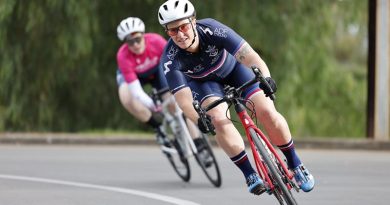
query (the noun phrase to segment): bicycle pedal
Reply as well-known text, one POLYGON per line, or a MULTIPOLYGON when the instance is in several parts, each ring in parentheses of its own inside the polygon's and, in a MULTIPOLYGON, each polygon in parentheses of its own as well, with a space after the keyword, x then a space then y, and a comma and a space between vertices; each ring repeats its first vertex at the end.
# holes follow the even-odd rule
POLYGON ((254 189, 252 193, 255 195, 260 195, 267 191, 267 189, 266 188, 262 186, 259 186, 255 188, 254 189))
POLYGON ((160 146, 163 153, 166 154, 177 154, 177 152, 174 148, 163 146, 165 145, 162 145, 160 146))
POLYGON ((269 183, 265 182, 264 181, 264 185, 266 189, 266 191, 268 195, 272 195, 272 191, 273 192, 270 187, 269 183))

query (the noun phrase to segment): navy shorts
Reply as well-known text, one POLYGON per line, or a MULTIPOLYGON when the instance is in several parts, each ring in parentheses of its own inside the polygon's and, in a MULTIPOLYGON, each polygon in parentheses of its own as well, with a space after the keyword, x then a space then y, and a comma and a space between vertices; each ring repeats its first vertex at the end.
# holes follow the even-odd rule
MULTIPOLYGON (((224 85, 228 85, 234 87, 238 87, 247 82, 251 80, 255 77, 254 73, 249 69, 240 63, 236 63, 234 68, 226 77, 222 78, 216 76, 211 80, 204 81, 197 79, 192 79, 188 78, 187 81, 190 88, 191 88, 194 99, 202 103, 206 98, 214 96, 218 97, 222 97, 224 94, 224 85)), ((259 83, 256 83, 251 86, 245 89, 242 93, 241 98, 248 99, 252 95, 260 90, 259 83)))

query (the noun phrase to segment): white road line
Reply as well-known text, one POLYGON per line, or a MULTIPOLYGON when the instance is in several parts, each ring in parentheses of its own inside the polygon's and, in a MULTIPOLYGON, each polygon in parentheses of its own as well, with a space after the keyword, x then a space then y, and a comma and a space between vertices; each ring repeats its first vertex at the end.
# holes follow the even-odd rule
POLYGON ((179 205, 200 205, 200 204, 193 202, 180 199, 168 196, 152 193, 129 189, 115 187, 98 185, 83 183, 68 181, 56 180, 52 179, 40 178, 21 176, 10 175, 6 175, 0 174, 0 178, 17 180, 38 182, 42 183, 57 184, 78 187, 96 189, 114 192, 136 195, 157 200, 166 202, 179 205))

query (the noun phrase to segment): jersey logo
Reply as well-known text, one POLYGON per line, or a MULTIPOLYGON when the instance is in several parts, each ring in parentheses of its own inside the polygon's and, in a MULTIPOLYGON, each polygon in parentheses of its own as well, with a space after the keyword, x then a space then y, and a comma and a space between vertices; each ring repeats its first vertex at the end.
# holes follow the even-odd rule
POLYGON ((180 49, 173 47, 175 46, 171 46, 168 51, 167 57, 168 59, 173 60, 175 57, 179 50, 180 49))
POLYGON ((197 98, 199 95, 200 94, 192 90, 193 99, 195 100, 199 100, 197 98))
POLYGON ((169 62, 164 63, 164 74, 166 75, 170 70, 171 69, 167 66, 172 64, 172 61, 167 61, 169 62))
MULTIPOLYGON (((146 58, 143 63, 136 66, 135 69, 139 72, 141 72, 151 68, 157 65, 158 64, 158 60, 159 60, 157 56, 155 56, 151 59, 147 57, 146 58)), ((138 60, 140 60, 139 58, 138 60)))
POLYGON ((213 57, 217 55, 219 51, 216 47, 215 45, 208 45, 208 46, 205 52, 208 53, 209 53, 209 57, 213 57))
POLYGON ((227 29, 225 28, 215 28, 214 33, 215 35, 221 37, 226 38, 227 36, 227 29))
POLYGON ((187 74, 190 74, 197 73, 205 69, 204 68, 202 65, 203 64, 200 64, 194 67, 193 68, 192 70, 188 70, 183 73, 187 74))
POLYGON ((204 30, 204 28, 200 26, 200 28, 203 32, 203 33, 207 34, 208 32, 209 35, 213 35, 213 33, 209 28, 205 28, 204 30))
POLYGON ((201 71, 205 69, 204 68, 201 64, 198 65, 193 68, 194 73, 195 72, 196 73, 201 71))
POLYGON ((221 55, 225 52, 227 52, 225 50, 221 52, 220 52, 214 57, 213 58, 211 62, 209 63, 212 65, 219 60, 221 55))

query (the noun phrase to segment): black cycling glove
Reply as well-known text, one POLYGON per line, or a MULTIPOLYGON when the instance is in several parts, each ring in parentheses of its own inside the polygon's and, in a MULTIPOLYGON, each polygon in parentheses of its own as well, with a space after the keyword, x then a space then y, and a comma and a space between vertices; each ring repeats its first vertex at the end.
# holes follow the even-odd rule
POLYGON ((206 134, 214 131, 215 128, 214 127, 211 121, 211 116, 206 114, 206 118, 202 120, 202 118, 198 118, 198 127, 201 132, 206 134))
POLYGON ((266 82, 267 81, 270 86, 270 88, 273 90, 270 90, 265 86, 261 84, 260 83, 260 87, 264 92, 266 96, 267 97, 271 96, 273 94, 277 91, 277 86, 275 81, 270 77, 265 77, 266 82))

